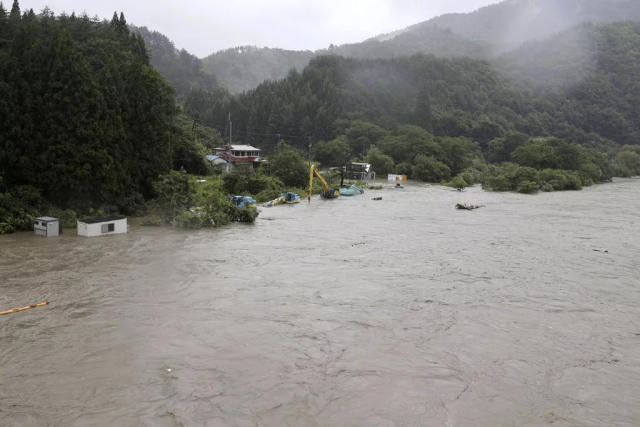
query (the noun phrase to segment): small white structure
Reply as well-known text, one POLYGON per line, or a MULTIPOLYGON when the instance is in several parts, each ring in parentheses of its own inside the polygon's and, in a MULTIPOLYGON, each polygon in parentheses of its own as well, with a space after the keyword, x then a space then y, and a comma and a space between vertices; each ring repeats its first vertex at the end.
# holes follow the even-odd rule
POLYGON ((78 220, 77 225, 77 232, 78 236, 82 236, 91 237, 114 234, 122 234, 127 233, 127 218, 122 216, 107 216, 109 217, 87 218, 89 219, 78 220))
POLYGON ((372 168, 372 165, 368 163, 364 163, 352 162, 351 165, 351 174, 350 178, 365 182, 375 181, 376 175, 372 168))
POLYGON ((56 237, 62 234, 62 222, 58 218, 48 217, 39 217, 34 220, 34 230, 35 234, 40 236, 47 237, 56 237))
POLYGON ((407 175, 401 174, 403 175, 389 174, 388 177, 388 181, 402 182, 406 182, 408 179, 407 180, 407 175))

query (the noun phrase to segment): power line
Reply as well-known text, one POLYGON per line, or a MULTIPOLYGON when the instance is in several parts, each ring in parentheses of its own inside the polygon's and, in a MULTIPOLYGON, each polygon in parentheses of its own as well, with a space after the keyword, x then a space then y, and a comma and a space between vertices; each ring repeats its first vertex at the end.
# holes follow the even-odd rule
POLYGON ((310 137, 307 135, 294 135, 279 133, 267 133, 245 132, 236 132, 235 135, 254 136, 275 136, 289 138, 294 138, 305 139, 310 137))

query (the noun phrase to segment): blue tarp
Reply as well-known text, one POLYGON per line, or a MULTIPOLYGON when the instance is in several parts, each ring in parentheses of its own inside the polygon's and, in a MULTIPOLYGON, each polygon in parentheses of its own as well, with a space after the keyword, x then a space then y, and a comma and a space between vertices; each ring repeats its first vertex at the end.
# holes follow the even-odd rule
POLYGON ((244 207, 248 205, 256 204, 256 200, 253 198, 249 196, 232 196, 231 199, 234 204, 238 207, 244 207))

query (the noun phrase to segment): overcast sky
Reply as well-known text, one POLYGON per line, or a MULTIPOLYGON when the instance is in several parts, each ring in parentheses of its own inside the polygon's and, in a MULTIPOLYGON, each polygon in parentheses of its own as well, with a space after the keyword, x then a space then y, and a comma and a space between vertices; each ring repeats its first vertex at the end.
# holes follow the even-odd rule
MULTIPOLYGON (((32 8, 39 13, 46 5, 56 13, 73 11, 110 19, 114 11, 123 11, 129 23, 159 31, 175 42, 177 48, 184 48, 197 56, 202 57, 219 50, 242 45, 253 45, 300 50, 325 48, 332 44, 359 42, 373 36, 397 30, 442 14, 452 12, 469 12, 486 5, 498 2, 498 0, 208 0, 108 0, 20 0, 22 11, 32 8)), ((12 0, 1 0, 6 9, 10 7, 12 0)))

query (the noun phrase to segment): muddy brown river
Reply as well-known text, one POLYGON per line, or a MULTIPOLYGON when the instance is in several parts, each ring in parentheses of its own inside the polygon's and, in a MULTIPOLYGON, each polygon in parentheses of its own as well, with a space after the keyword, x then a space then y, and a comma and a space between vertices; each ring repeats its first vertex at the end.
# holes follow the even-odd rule
POLYGON ((512 426, 553 424, 559 426, 640 426, 640 180, 619 180, 580 191, 534 195, 488 193, 476 188, 460 193, 442 187, 411 185, 403 190, 370 191, 361 196, 263 209, 255 225, 234 225, 218 230, 189 231, 141 227, 132 221, 129 234, 86 239, 66 230, 64 237, 44 239, 28 233, 0 236, 0 310, 49 300, 49 306, 0 317, 0 426, 512 426), (473 212, 454 210, 458 201, 486 205, 473 212))

